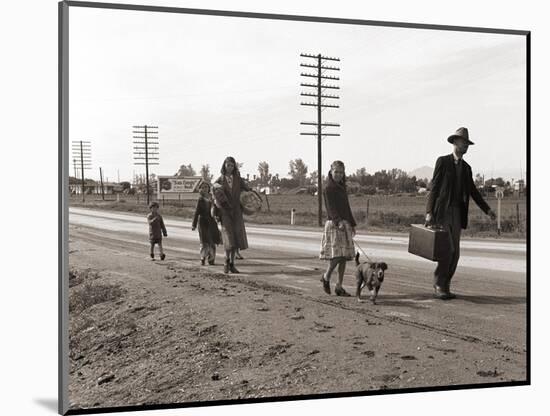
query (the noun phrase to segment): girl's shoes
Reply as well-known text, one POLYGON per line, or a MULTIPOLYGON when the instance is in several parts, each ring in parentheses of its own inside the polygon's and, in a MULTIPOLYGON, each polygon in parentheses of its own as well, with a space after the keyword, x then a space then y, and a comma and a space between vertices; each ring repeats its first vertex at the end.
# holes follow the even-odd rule
POLYGON ((323 287, 324 292, 330 295, 331 293, 330 286, 330 282, 326 280, 325 281, 324 274, 323 274, 320 280, 321 280, 323 287))
POLYGON ((345 291, 342 287, 336 287, 335 290, 335 294, 338 296, 349 297, 350 295, 349 293, 345 291))

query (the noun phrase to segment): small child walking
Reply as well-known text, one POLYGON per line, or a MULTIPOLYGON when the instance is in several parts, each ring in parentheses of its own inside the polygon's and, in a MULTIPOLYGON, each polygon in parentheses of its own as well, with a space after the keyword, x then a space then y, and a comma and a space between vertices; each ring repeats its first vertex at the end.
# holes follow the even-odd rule
POLYGON ((199 188, 200 195, 197 204, 192 226, 192 231, 196 230, 198 223, 199 229, 199 235, 201 247, 200 250, 201 265, 205 265, 205 261, 208 260, 209 265, 215 265, 216 249, 216 245, 221 244, 221 235, 216 222, 212 215, 213 203, 210 191, 210 186, 207 182, 203 182, 199 188))
POLYGON ((165 259, 165 255, 163 251, 162 240, 163 235, 167 238, 167 233, 162 216, 159 213, 159 204, 156 202, 151 202, 149 205, 151 212, 148 214, 147 219, 149 226, 150 252, 150 256, 152 260, 155 260, 154 253, 154 248, 155 244, 158 244, 160 253, 160 259, 163 260, 165 259))

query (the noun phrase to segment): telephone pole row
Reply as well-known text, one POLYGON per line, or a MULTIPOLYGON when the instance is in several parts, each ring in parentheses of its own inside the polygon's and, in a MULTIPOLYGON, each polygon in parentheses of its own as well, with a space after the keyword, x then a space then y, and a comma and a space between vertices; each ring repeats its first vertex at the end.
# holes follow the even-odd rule
POLYGON ((81 187, 82 201, 85 202, 85 178, 84 174, 85 170, 89 170, 92 168, 91 153, 91 145, 90 141, 77 140, 79 141, 72 141, 73 165, 76 176, 77 168, 78 164, 80 164, 81 182, 81 187))

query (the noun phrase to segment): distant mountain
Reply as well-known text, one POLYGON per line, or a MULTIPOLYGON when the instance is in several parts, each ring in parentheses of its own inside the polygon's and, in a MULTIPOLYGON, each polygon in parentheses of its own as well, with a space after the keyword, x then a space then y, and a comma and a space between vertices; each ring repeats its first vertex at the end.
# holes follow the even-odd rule
POLYGON ((410 177, 414 176, 418 179, 422 179, 426 178, 431 179, 433 174, 433 168, 428 166, 422 166, 408 173, 410 177))

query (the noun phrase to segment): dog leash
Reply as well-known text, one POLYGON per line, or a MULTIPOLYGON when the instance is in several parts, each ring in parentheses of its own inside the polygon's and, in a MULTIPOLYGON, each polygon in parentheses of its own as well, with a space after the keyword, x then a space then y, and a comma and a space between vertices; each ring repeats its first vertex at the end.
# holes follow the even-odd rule
POLYGON ((372 259, 369 257, 357 242, 354 238, 353 240, 354 242, 363 254, 367 259, 369 262, 373 263, 372 259))

